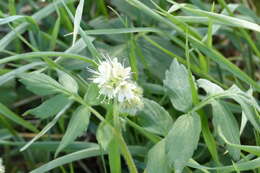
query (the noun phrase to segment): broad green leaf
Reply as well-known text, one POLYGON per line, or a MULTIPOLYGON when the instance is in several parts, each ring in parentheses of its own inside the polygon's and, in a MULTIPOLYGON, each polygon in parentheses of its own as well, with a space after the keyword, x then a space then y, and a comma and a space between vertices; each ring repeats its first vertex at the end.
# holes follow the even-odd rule
POLYGON ((35 126, 28 122, 24 120, 16 114, 13 112, 7 107, 1 103, 0 104, 0 116, 3 116, 12 121, 16 123, 33 132, 38 132, 37 128, 35 126))
POLYGON ((219 94, 219 93, 223 93, 224 91, 221 87, 205 79, 201 79, 197 80, 198 87, 202 88, 206 91, 208 95, 219 94))
POLYGON ((151 132, 156 134, 166 136, 173 123, 173 121, 171 117, 167 111, 161 106, 157 103, 151 100, 145 99, 144 100, 144 107, 140 112, 138 115, 138 119, 142 127, 151 132))
POLYGON ((200 135, 201 129, 201 124, 199 115, 195 113, 194 113, 190 115, 183 115, 178 118, 174 123, 172 128, 166 137, 166 155, 168 162, 172 168, 174 168, 176 173, 181 173, 183 169, 186 165, 188 161, 192 156, 194 152, 197 147, 200 135))
POLYGON ((247 118, 249 122, 253 125, 256 130, 260 132, 260 121, 259 116, 257 112, 259 111, 259 106, 258 104, 252 96, 253 95, 247 94, 249 93, 244 92, 237 87, 238 86, 233 85, 228 91, 232 94, 230 97, 240 104, 241 107, 244 114, 247 118))
POLYGON ((85 132, 88 127, 90 115, 91 115, 89 110, 88 109, 88 108, 80 106, 76 111, 75 111, 71 118, 66 131, 58 148, 55 155, 56 155, 61 151, 67 146, 72 143, 76 138, 80 136, 85 132))
POLYGON ((77 93, 78 91, 78 85, 76 81, 68 74, 62 71, 58 71, 59 81, 62 86, 67 90, 73 93, 77 93))
POLYGON ((84 100, 90 105, 97 105, 101 103, 103 98, 102 97, 99 93, 99 89, 97 85, 92 83, 88 85, 88 88, 86 93, 84 97, 84 100))
POLYGON ((148 173, 171 173, 171 170, 168 164, 168 161, 166 157, 165 150, 165 139, 163 139, 150 149, 148 153, 147 170, 148 173))
MULTIPOLYGON (((232 142, 230 143, 239 144, 240 144, 240 139, 239 128, 237 122, 232 113, 224 103, 225 102, 216 101, 214 101, 210 104, 212 105, 213 113, 213 123, 214 127, 216 130, 219 129, 222 131, 224 136, 232 142)), ((229 152, 229 153, 233 158, 234 160, 238 160, 240 157, 240 150, 236 148, 230 147, 228 146, 227 148, 229 152)))
POLYGON ((35 73, 26 73, 18 76, 22 79, 20 81, 24 84, 25 84, 27 89, 38 95, 47 95, 54 94, 58 92, 62 91, 63 86, 50 77, 42 73, 37 73, 33 72, 35 73))
POLYGON ((63 107, 67 105, 70 101, 68 98, 63 95, 57 95, 49 99, 44 102, 39 106, 33 109, 26 111, 25 116, 26 114, 30 114, 34 115, 39 118, 43 119, 51 117, 58 113, 58 112, 62 110, 63 107))
POLYGON ((168 92, 171 102, 175 108, 176 109, 183 112, 186 112, 190 110, 192 106, 192 98, 191 89, 189 81, 188 72, 186 68, 182 65, 178 63, 176 59, 175 58, 172 63, 169 70, 166 71, 166 73, 164 82, 164 86, 167 88, 168 92))
POLYGON ((104 150, 106 150, 113 139, 114 138, 113 135, 114 134, 112 130, 113 130, 112 127, 107 124, 108 123, 102 122, 99 126, 97 130, 97 139, 99 143, 104 150))

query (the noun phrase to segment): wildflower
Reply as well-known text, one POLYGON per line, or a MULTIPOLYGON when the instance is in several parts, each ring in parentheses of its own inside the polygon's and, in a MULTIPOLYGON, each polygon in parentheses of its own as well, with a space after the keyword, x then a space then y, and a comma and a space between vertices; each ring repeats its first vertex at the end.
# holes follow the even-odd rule
POLYGON ((126 100, 131 100, 135 95, 135 90, 137 89, 137 85, 131 82, 125 81, 124 81, 116 88, 117 98, 120 103, 125 101, 126 100))
POLYGON ((133 94, 122 102, 120 104, 120 112, 125 113, 131 114, 132 115, 136 114, 137 111, 143 108, 144 105, 142 96, 143 92, 141 88, 137 86, 135 86, 135 88, 131 91, 132 93, 133 94))
POLYGON ((128 110, 123 112, 130 112, 132 113, 141 108, 143 104, 142 101, 142 89, 135 83, 131 80, 131 68, 129 67, 125 67, 119 62, 117 58, 112 59, 108 57, 105 60, 100 62, 97 71, 91 70, 90 70, 94 75, 92 79, 93 82, 97 84, 100 90, 99 89, 99 94, 104 96, 110 100, 115 99, 117 100, 123 109, 128 110), (131 110, 133 111, 128 111, 131 110))
POLYGON ((115 97, 116 95, 115 91, 118 86, 120 86, 121 83, 131 78, 131 70, 128 66, 128 68, 124 68, 124 66, 120 63, 118 62, 117 58, 115 58, 111 60, 110 58, 106 58, 106 60, 101 62, 100 63, 97 71, 91 70, 90 70, 94 75, 94 77, 92 79, 93 82, 97 84, 100 89, 100 94, 104 95, 105 96, 109 99, 111 99, 115 97))
POLYGON ((2 162, 2 159, 0 157, 0 173, 5 173, 5 168, 2 162))

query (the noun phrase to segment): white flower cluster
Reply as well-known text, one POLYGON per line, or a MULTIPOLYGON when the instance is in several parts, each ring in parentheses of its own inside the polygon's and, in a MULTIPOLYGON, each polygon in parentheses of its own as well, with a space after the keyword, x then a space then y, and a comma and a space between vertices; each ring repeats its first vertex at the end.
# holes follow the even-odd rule
POLYGON ((120 105, 121 111, 121 112, 125 112, 131 114, 135 114, 137 110, 141 109, 143 107, 142 94, 142 90, 136 83, 131 80, 131 68, 129 67, 125 68, 120 62, 119 63, 117 58, 110 59, 112 58, 107 57, 104 61, 99 62, 99 63, 97 71, 91 70, 90 70, 94 75, 92 79, 93 82, 97 84, 100 90, 99 93, 109 99, 116 99, 120 105))
POLYGON ((0 157, 0 173, 5 173, 5 168, 2 162, 2 159, 0 157))

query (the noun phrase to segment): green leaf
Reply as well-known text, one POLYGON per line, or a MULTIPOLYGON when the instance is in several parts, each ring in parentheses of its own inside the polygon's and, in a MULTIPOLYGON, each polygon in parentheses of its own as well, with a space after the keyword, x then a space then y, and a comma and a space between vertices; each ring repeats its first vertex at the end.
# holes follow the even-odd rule
POLYGON ((154 146, 148 153, 147 170, 148 173, 171 173, 171 170, 168 164, 168 161, 166 157, 165 150, 165 139, 163 139, 154 146))
POLYGON ((198 87, 202 88, 206 91, 208 95, 219 94, 219 93, 223 93, 224 91, 221 87, 205 79, 201 79, 197 80, 198 87))
POLYGON ((47 172, 52 169, 56 167, 60 166, 67 163, 72 163, 74 161, 86 158, 97 156, 101 154, 100 148, 98 147, 93 147, 89 148, 72 153, 56 159, 51 161, 32 171, 29 173, 42 173, 47 172))
MULTIPOLYGON (((41 9, 39 11, 32 15, 32 18, 36 21, 34 22, 38 22, 47 17, 49 17, 52 12, 64 2, 67 3, 73 1, 71 0, 58 0, 54 2, 53 2, 41 9)), ((26 22, 23 22, 23 23, 19 25, 13 30, 7 34, 5 36, 1 38, 0 43, 0 51, 4 50, 17 36, 17 33, 22 33, 26 31, 26 27, 27 29, 30 25, 26 22)))
POLYGON ((192 98, 191 89, 189 81, 188 72, 186 68, 182 65, 178 63, 176 59, 172 61, 172 63, 169 70, 166 71, 166 75, 164 82, 164 86, 167 88, 171 102, 176 109, 183 112, 186 112, 190 110, 192 106, 192 98))
MULTIPOLYGON (((213 124, 215 129, 220 129, 223 133, 224 136, 232 142, 230 143, 239 144, 240 144, 240 139, 239 128, 237 122, 232 113, 225 104, 222 104, 225 102, 214 101, 210 104, 212 105, 213 113, 213 124)), ((231 156, 232 156, 234 160, 238 160, 240 157, 240 150, 236 148, 230 147, 228 146, 227 148, 231 156)))
POLYGON ((260 158, 256 158, 256 159, 248 161, 240 162, 236 163, 237 168, 234 168, 234 166, 232 165, 228 166, 214 167, 200 166, 202 165, 192 163, 190 162, 189 161, 188 166, 193 168, 198 169, 205 170, 203 169, 212 170, 212 172, 214 172, 213 170, 218 170, 220 172, 231 172, 236 170, 236 169, 240 170, 238 171, 252 171, 254 169, 259 168, 260 162, 260 158))
POLYGON ((4 73, 6 74, 0 76, 0 85, 2 85, 7 82, 16 77, 16 75, 17 75, 24 72, 37 66, 41 66, 45 64, 46 63, 40 62, 35 62, 25 65, 22 66, 7 73, 4 73))
MULTIPOLYGON (((29 16, 15 15, 17 16, 9 16, 4 18, 0 18, 0 25, 6 24, 12 22, 17 21, 15 20, 30 18, 29 16)), ((32 17, 31 20, 33 20, 32 17)))
POLYGON ((62 71, 58 71, 59 81, 65 89, 73 93, 77 93, 78 91, 78 85, 76 81, 68 74, 62 71))
POLYGON ((188 161, 192 156, 194 152, 194 151, 197 147, 200 135, 201 130, 201 126, 200 117, 195 113, 191 115, 186 115, 186 114, 179 117, 175 122, 172 128, 166 137, 166 156, 170 166, 174 168, 176 173, 181 173, 188 161))
POLYGON ((90 115, 91 115, 89 110, 88 109, 88 108, 80 106, 76 111, 75 111, 68 125, 67 129, 57 150, 55 155, 57 155, 60 151, 73 142, 76 138, 80 136, 85 132, 88 127, 90 115))
POLYGON ((138 116, 138 119, 142 127, 148 131, 152 132, 153 133, 161 135, 166 136, 173 123, 173 121, 171 117, 167 111, 157 103, 153 101, 148 99, 144 99, 144 108, 140 112, 138 116))
POLYGON ((38 95, 47 95, 54 94, 61 91, 63 87, 56 81, 50 77, 42 73, 37 73, 33 72, 35 73, 26 73, 18 76, 22 79, 20 81, 24 84, 25 84, 27 89, 38 95))
MULTIPOLYGON (((53 160, 49 162, 30 172, 31 173, 42 173, 47 172, 55 168, 68 163, 72 163, 72 162, 86 158, 94 157, 96 156, 100 156, 102 153, 102 151, 99 146, 97 146, 89 145, 88 148, 72 153, 66 155, 53 160)), ((144 147, 134 146, 129 146, 129 149, 133 155, 141 156, 140 155, 140 153, 144 153, 145 152, 145 148, 144 147)), ((106 154, 105 152, 104 154, 106 154)))
POLYGON ((84 97, 84 100, 90 105, 96 105, 100 104, 103 99, 101 95, 99 93, 99 89, 97 85, 92 83, 88 85, 88 88, 86 93, 84 97))
POLYGON ((54 50, 56 45, 57 39, 59 33, 60 27, 60 17, 59 15, 54 25, 54 27, 52 33, 52 39, 50 45, 49 50, 54 50))
POLYGON ((66 111, 71 105, 72 103, 72 101, 70 102, 58 113, 57 114, 53 119, 53 120, 46 125, 40 132, 24 146, 20 149, 20 151, 24 151, 26 149, 38 139, 51 129, 57 122, 59 119, 66 111))
POLYGON ((248 21, 233 17, 228 16, 223 14, 219 14, 202 10, 191 8, 184 6, 180 6, 180 8, 182 8, 188 11, 200 16, 204 16, 210 18, 215 21, 220 22, 224 24, 229 26, 242 28, 249 29, 255 31, 260 32, 260 26, 258 24, 254 23, 248 21))
POLYGON ((260 120, 258 116, 259 107, 257 103, 253 97, 249 94, 240 90, 237 86, 233 85, 228 91, 231 93, 233 93, 230 97, 240 104, 240 105, 242 108, 244 114, 257 131, 260 132, 260 120))
POLYGON ((1 103, 0 104, 0 116, 3 116, 12 121, 16 123, 33 132, 38 132, 38 130, 30 123, 24 120, 13 112, 7 107, 1 103))
POLYGON ((75 44, 77 35, 80 27, 80 24, 82 16, 84 4, 84 0, 80 0, 80 1, 77 7, 74 20, 74 24, 73 37, 73 45, 75 44))
POLYGON ((228 140, 227 139, 224 135, 221 129, 219 127, 218 132, 219 134, 222 139, 226 142, 228 146, 238 149, 240 149, 244 151, 248 152, 260 157, 260 146, 255 146, 245 145, 241 145, 232 143, 228 140))
POLYGON ((68 98, 63 95, 57 95, 49 99, 44 102, 39 106, 33 109, 26 111, 25 116, 26 114, 30 114, 34 115, 39 118, 43 119, 48 118, 55 115, 56 114, 60 111, 61 111, 63 107, 69 103, 71 101, 68 98))
POLYGON ((113 132, 111 126, 110 127, 107 123, 103 122, 99 125, 97 132, 97 139, 102 148, 105 150, 109 147, 109 145, 113 139, 114 138, 113 136, 113 132))

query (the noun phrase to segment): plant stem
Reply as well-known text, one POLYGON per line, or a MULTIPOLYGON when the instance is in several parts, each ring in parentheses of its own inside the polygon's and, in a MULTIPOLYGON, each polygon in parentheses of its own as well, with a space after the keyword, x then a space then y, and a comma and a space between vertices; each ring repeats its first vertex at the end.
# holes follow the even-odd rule
MULTIPOLYGON (((121 156, 120 150, 120 146, 118 142, 118 141, 115 136, 114 136, 113 140, 110 142, 109 146, 108 157, 109 155, 110 172, 121 173, 121 161, 120 154, 121 156)), ((119 118, 118 107, 116 100, 113 105, 113 123, 114 127, 117 132, 117 133, 121 134, 119 118)))
POLYGON ((117 140, 120 145, 121 149, 121 152, 125 159, 128 166, 129 170, 130 173, 138 173, 137 169, 134 162, 129 150, 128 149, 127 145, 124 140, 121 133, 117 133, 119 132, 98 112, 90 106, 79 96, 74 94, 70 94, 72 98, 73 99, 78 102, 84 106, 85 106, 99 119, 103 122, 108 124, 111 128, 117 140))

